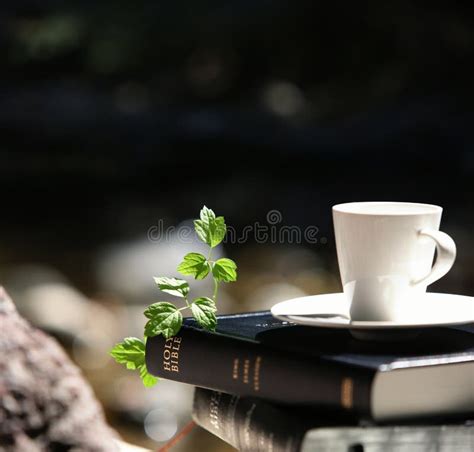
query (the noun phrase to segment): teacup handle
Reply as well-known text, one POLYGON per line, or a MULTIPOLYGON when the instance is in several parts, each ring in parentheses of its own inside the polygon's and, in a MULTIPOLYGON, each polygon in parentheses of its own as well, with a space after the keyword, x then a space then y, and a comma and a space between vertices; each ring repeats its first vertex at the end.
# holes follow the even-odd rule
POLYGON ((451 269, 456 257, 456 246, 454 240, 447 234, 438 230, 428 229, 421 229, 418 233, 429 237, 435 241, 437 249, 437 254, 436 261, 429 274, 418 280, 410 282, 413 285, 421 285, 426 286, 431 284, 442 277, 451 269))

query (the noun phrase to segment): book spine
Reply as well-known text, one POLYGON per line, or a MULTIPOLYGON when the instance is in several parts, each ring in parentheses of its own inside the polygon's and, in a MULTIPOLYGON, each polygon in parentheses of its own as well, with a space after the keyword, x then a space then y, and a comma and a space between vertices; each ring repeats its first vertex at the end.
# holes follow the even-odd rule
POLYGON ((285 413, 282 409, 277 408, 261 400, 230 395, 200 388, 195 388, 192 417, 197 424, 242 452, 298 452, 301 447, 302 440, 307 430, 295 417, 285 413))
MULTIPOLYGON (((285 351, 276 351, 255 342, 230 337, 183 326, 178 335, 166 340, 161 336, 149 337, 146 344, 146 363, 148 371, 157 376, 201 387, 241 396, 262 398, 285 404, 296 405, 326 407, 356 414, 360 416, 370 415, 370 392, 374 371, 323 360, 285 351)), ((302 351, 306 344, 301 343, 302 351)))

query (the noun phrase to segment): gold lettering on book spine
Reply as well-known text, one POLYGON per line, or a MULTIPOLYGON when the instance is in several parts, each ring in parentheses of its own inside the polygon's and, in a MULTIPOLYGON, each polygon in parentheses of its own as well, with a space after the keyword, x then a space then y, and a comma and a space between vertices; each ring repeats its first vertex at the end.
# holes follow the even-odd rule
POLYGON ((260 371, 261 363, 262 359, 261 356, 257 356, 255 361, 254 372, 254 379, 253 377, 254 388, 255 392, 260 390, 260 371))
POLYGON ((250 383, 249 382, 249 377, 250 361, 249 359, 245 359, 244 361, 243 372, 243 382, 246 384, 250 383))
POLYGON ((239 376, 239 359, 237 358, 236 357, 233 361, 232 377, 234 380, 238 380, 239 376))
POLYGON ((175 372, 179 373, 179 353, 182 337, 177 336, 166 339, 163 351, 163 370, 170 372, 175 372))
POLYGON ((341 388, 341 405, 343 408, 350 409, 353 407, 353 381, 350 377, 346 377, 342 379, 341 388))

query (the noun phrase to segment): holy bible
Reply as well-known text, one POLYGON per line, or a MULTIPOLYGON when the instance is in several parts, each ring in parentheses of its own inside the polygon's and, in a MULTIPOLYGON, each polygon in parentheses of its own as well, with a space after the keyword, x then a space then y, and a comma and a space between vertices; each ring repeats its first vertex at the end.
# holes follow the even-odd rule
POLYGON ((450 424, 429 424, 386 426, 364 425, 352 425, 348 418, 332 417, 322 411, 278 406, 262 399, 246 398, 196 387, 194 397, 192 415, 196 424, 213 434, 242 452, 308 452, 312 451, 325 452, 375 450, 415 452, 462 452, 474 450, 474 421, 465 420, 450 424))
POLYGON ((474 413, 474 330, 472 325, 464 328, 437 328, 421 330, 417 340, 397 343, 359 341, 343 330, 297 326, 273 318, 268 311, 242 314, 219 316, 217 331, 212 333, 200 329, 193 319, 186 319, 178 335, 167 340, 160 336, 149 338, 146 345, 146 363, 149 372, 160 377, 236 395, 265 399, 287 405, 307 407, 313 406, 381 422, 423 417, 444 418, 474 413))

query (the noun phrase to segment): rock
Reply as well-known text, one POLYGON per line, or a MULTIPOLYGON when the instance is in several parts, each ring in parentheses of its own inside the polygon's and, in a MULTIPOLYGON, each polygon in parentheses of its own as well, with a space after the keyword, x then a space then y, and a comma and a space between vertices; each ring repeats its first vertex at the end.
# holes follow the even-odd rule
POLYGON ((95 398, 91 389, 82 376, 80 371, 71 361, 56 341, 31 325, 18 314, 12 302, 0 286, 0 450, 7 452, 80 451, 110 452, 117 450, 117 434, 106 424, 101 406, 95 398))

